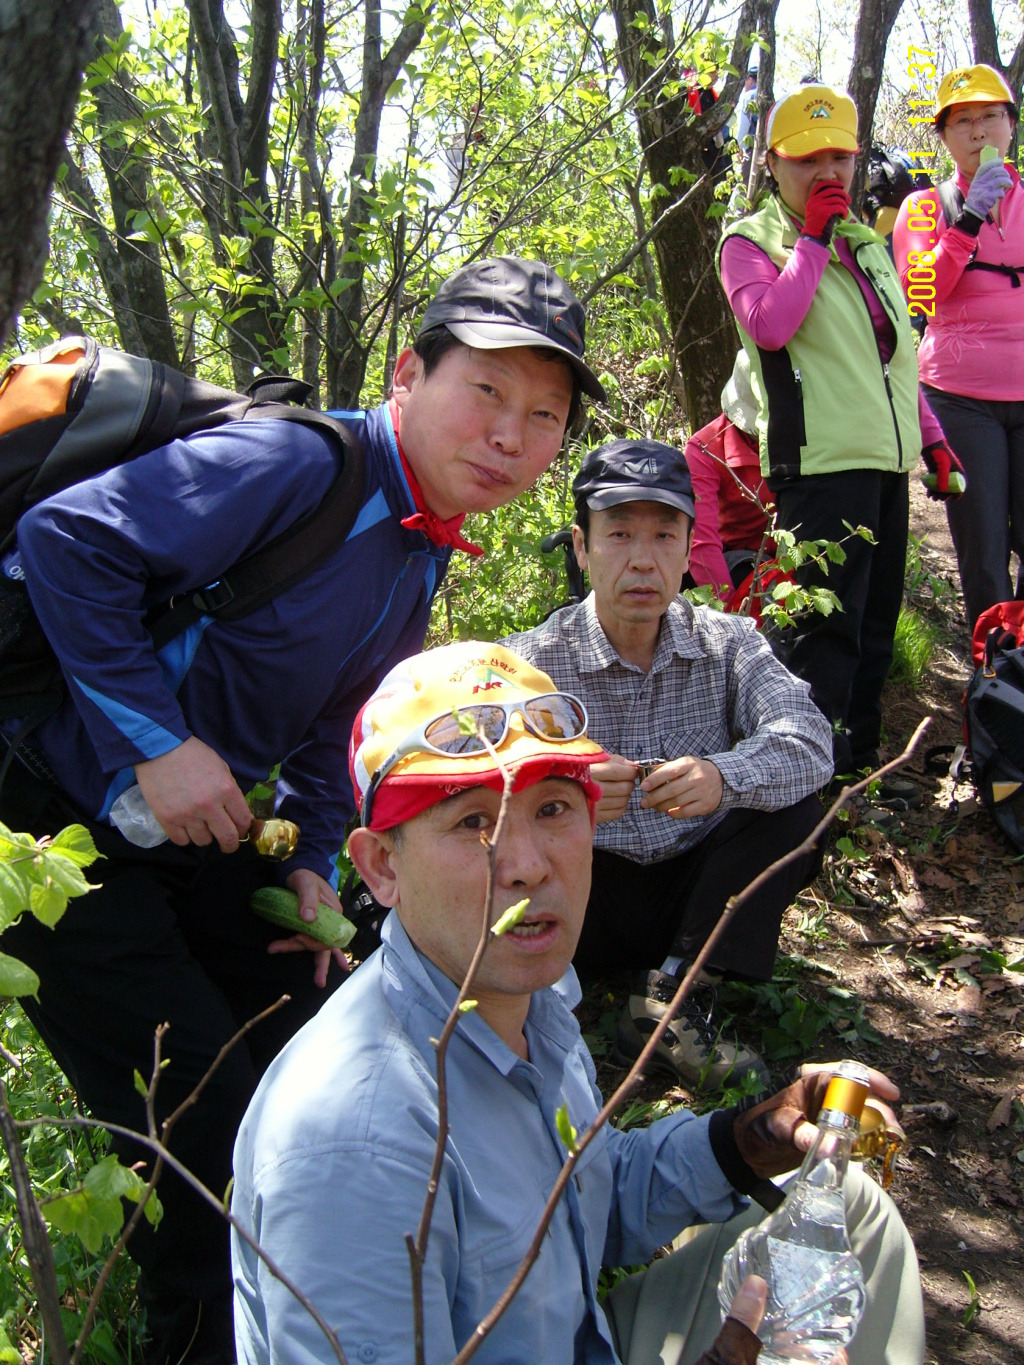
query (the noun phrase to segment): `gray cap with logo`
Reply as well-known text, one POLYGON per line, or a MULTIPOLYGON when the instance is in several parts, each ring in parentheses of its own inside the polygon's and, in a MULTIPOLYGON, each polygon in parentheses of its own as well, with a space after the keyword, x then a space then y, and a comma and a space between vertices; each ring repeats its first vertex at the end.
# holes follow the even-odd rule
POLYGON ((572 485, 575 505, 586 505, 591 511, 600 511, 625 503, 637 501, 660 502, 677 508, 693 518, 695 514, 694 494, 690 473, 683 453, 674 447, 648 439, 617 439, 591 450, 585 457, 572 485))

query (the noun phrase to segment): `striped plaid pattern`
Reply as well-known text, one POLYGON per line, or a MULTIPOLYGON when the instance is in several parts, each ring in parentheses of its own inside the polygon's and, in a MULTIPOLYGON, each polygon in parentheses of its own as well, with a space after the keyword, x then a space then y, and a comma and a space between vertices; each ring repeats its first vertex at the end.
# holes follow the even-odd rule
POLYGON ((563 608, 534 630, 508 636, 503 643, 551 676, 559 688, 572 692, 585 703, 590 718, 589 735, 611 753, 633 760, 693 756, 712 760, 722 773, 724 790, 720 809, 709 816, 681 820, 640 807, 640 792, 636 789, 622 818, 596 827, 595 846, 645 864, 666 860, 695 846, 734 807, 773 811, 793 804, 825 785, 832 773, 831 732, 827 721, 810 699, 808 686, 779 663, 750 619, 693 606, 677 597, 664 618, 650 673, 621 660, 600 627, 592 593, 583 604, 563 608))

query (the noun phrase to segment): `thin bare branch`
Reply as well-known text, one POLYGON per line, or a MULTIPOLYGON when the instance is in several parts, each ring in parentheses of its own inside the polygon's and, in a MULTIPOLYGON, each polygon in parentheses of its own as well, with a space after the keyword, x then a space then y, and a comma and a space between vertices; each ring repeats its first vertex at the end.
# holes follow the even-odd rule
POLYGON ((6 1087, 0 1079, 0 1133, 7 1151, 18 1216, 22 1231, 23 1245, 38 1303, 46 1337, 47 1352, 54 1365, 70 1365, 60 1306, 60 1299, 52 1250, 45 1223, 34 1195, 27 1165, 17 1132, 18 1126, 8 1107, 6 1087))

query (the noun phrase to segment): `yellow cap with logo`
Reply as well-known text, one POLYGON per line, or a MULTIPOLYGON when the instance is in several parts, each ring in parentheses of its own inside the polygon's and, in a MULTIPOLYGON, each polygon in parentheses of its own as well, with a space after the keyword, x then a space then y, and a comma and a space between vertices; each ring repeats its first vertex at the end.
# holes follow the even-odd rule
POLYGON ((785 158, 797 158, 827 149, 855 152, 859 150, 857 135, 857 109, 850 95, 823 85, 806 85, 776 103, 770 111, 766 131, 766 145, 772 151, 785 158))
POLYGON ((386 829, 464 788, 477 785, 502 786, 502 766, 516 775, 516 790, 544 776, 567 776, 582 783, 590 799, 599 799, 600 790, 589 776, 589 766, 607 757, 602 747, 587 737, 587 711, 576 696, 559 691, 550 677, 510 650, 495 644, 468 640, 418 654, 394 667, 356 717, 349 752, 350 773, 364 825, 386 829))
POLYGON ((947 74, 940 83, 936 97, 935 118, 950 106, 962 103, 1005 103, 1014 104, 1013 94, 1003 76, 990 65, 978 64, 973 66, 957 68, 947 74))

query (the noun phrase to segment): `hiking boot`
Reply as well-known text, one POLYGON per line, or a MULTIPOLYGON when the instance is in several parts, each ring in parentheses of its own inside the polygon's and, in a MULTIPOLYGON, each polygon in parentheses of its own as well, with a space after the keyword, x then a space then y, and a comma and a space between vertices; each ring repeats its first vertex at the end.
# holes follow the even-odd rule
MULTIPOLYGON (((767 1086, 769 1077, 764 1063, 752 1050, 737 1042, 730 1042, 720 1037, 720 1026, 714 1015, 716 993, 713 987, 703 984, 694 986, 657 1046, 652 1061, 655 1068, 669 1073, 692 1090, 714 1090, 726 1084, 737 1085, 747 1073, 754 1073, 761 1088, 767 1086)), ((663 1016, 679 985, 678 978, 656 970, 651 970, 638 977, 619 1022, 612 1058, 619 1064, 632 1064, 663 1016)))
POLYGON ((902 811, 919 808, 922 804, 922 792, 920 786, 910 779, 896 775, 890 775, 879 780, 878 791, 874 799, 879 804, 893 810, 902 811))

